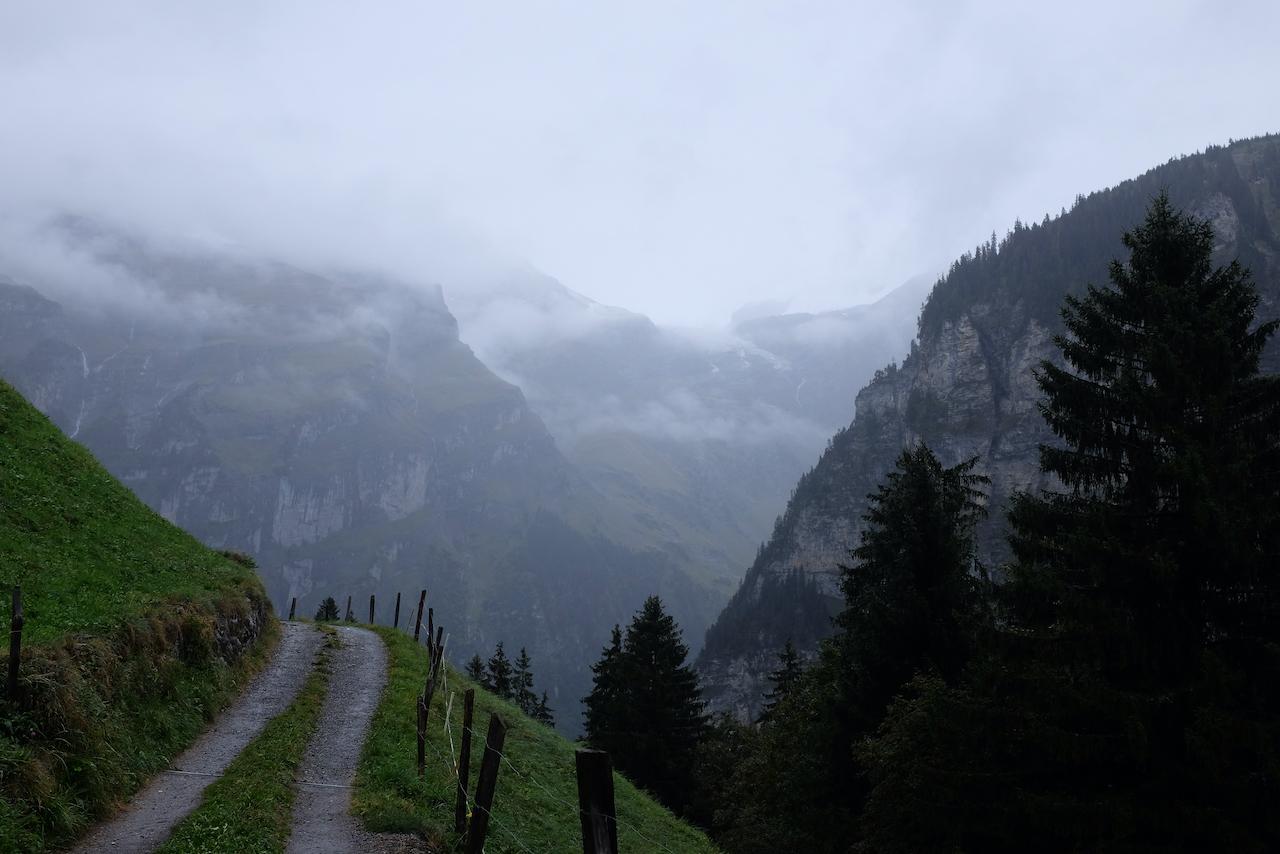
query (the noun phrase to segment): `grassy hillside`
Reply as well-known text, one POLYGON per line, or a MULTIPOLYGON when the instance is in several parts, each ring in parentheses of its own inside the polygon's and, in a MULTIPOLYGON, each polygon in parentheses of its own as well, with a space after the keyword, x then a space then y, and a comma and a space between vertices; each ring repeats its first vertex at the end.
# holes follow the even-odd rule
MULTIPOLYGON (((438 691, 430 715, 426 781, 416 779, 415 701, 427 668, 426 650, 401 631, 381 628, 390 656, 389 682, 374 720, 357 776, 353 808, 370 830, 420 833, 443 847, 454 842, 455 779, 450 758, 461 743, 462 691, 475 685, 449 669, 447 690, 438 691), (446 714, 451 695, 454 701, 445 731, 446 714)), ((492 854, 531 851, 575 854, 581 850, 573 743, 528 718, 513 705, 477 688, 471 773, 472 788, 478 776, 484 736, 491 715, 500 713, 508 728, 502 763, 486 850, 492 854)), ((615 791, 620 850, 690 854, 717 850, 704 834, 688 825, 615 773, 615 791)))
MULTIPOLYGON (((117 625, 122 617, 135 616, 172 597, 201 597, 245 585, 257 585, 251 572, 204 547, 188 534, 161 519, 118 482, 82 446, 67 439, 5 382, 0 381, 0 582, 23 587, 27 626, 23 635, 29 643, 47 642, 70 632, 107 630, 117 625)), ((8 607, 0 615, 0 627, 8 633, 8 607)))
POLYGON ((0 630, 7 639, 10 626, 8 593, 14 583, 22 585, 26 620, 20 694, 0 700, 0 851, 37 851, 69 839, 169 761, 237 691, 254 666, 272 626, 268 605, 252 569, 212 552, 152 512, 107 473, 85 449, 66 438, 7 384, 0 380, 0 582, 4 593, 0 630))

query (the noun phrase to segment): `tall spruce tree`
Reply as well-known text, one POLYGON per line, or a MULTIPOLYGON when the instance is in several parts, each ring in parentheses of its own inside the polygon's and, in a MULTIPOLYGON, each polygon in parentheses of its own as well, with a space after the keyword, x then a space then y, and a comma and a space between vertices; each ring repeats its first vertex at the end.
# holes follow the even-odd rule
POLYGON ((1207 224, 1175 210, 1163 194, 1153 202, 1142 225, 1124 236, 1130 260, 1111 265, 1111 285, 1068 300, 1063 312, 1066 334, 1058 338, 1066 366, 1042 365, 1043 414, 1061 442, 1041 450, 1042 467, 1057 483, 1050 491, 1015 498, 1010 515, 1015 561, 1001 597, 1006 610, 988 653, 977 657, 959 686, 920 681, 897 702, 877 737, 859 749, 875 784, 861 822, 868 850, 1106 851, 1280 851, 1280 824, 1273 804, 1280 779, 1280 380, 1258 375, 1259 355, 1276 324, 1254 325, 1257 298, 1248 273, 1237 264, 1213 268, 1213 233, 1207 224))
POLYGON ((775 707, 787 696, 797 683, 803 671, 799 655, 789 637, 778 657, 778 667, 769 674, 770 691, 765 694, 765 703, 760 717, 761 721, 766 720, 775 707))
POLYGON ((841 668, 842 710, 854 739, 873 732, 883 718, 886 707, 904 683, 919 671, 933 671, 949 679, 956 676, 971 652, 984 601, 973 537, 974 527, 984 513, 982 489, 990 480, 974 473, 977 457, 946 468, 924 443, 903 451, 895 466, 871 497, 861 544, 853 551, 854 564, 841 568, 846 607, 837 619, 841 668))
POLYGON ((694 751, 707 722, 696 676, 686 662, 688 650, 672 617, 666 614, 658 597, 648 598, 629 626, 621 644, 618 631, 594 670, 594 687, 586 702, 587 741, 593 746, 609 752, 616 767, 639 785, 647 789, 673 809, 680 812, 691 798, 694 751))
POLYGON ((851 564, 841 570, 846 606, 837 619, 837 635, 825 642, 816 661, 802 673, 763 722, 758 740, 745 754, 734 784, 724 788, 715 810, 723 843, 734 851, 753 854, 783 850, 846 853, 858 840, 860 814, 869 791, 866 765, 858 761, 860 744, 875 734, 895 696, 910 687, 914 678, 957 679, 986 624, 984 589, 974 558, 973 528, 983 512, 981 491, 987 479, 974 473, 973 459, 945 468, 927 446, 906 449, 871 498, 861 545, 853 551, 851 564))
POLYGON ((532 713, 534 719, 549 726, 554 726, 554 710, 550 707, 547 692, 544 690, 532 713))
POLYGON ((468 662, 466 666, 467 676, 487 690, 492 690, 484 660, 480 656, 479 654, 475 654, 468 662))
POLYGON ((510 700, 514 695, 513 673, 510 661, 506 655, 503 642, 499 641, 496 645, 494 654, 489 658, 487 663, 488 689, 499 696, 510 700))
POLYGON ((531 659, 526 649, 522 647, 516 661, 512 681, 513 699, 523 712, 527 715, 534 716, 537 710, 537 696, 533 690, 534 680, 531 667, 531 659))
POLYGON ((598 746, 618 743, 623 737, 620 727, 625 723, 625 699, 623 693, 623 645, 621 628, 617 624, 612 629, 609 645, 604 648, 600 658, 591 668, 593 675, 593 686, 589 695, 583 699, 584 728, 587 741, 598 746))
POLYGON ((1067 334, 1057 338, 1067 365, 1042 364, 1039 381, 1046 398, 1041 411, 1063 444, 1041 448, 1041 464, 1063 487, 1017 498, 1010 514, 1017 565, 1010 592, 1013 618, 1037 640, 1039 696, 1050 699, 1035 719, 1076 745, 1037 797, 1082 821, 1073 845, 1089 849, 1127 838, 1130 847, 1196 848, 1232 839, 1237 850, 1277 843, 1277 821, 1256 822, 1279 787, 1276 749, 1242 760, 1227 731, 1255 746, 1277 736, 1277 657, 1280 556, 1280 379, 1258 375, 1260 354, 1277 323, 1254 324, 1258 298, 1249 273, 1236 262, 1214 269, 1211 225, 1176 210, 1163 193, 1152 204, 1143 224, 1123 236, 1130 260, 1111 264, 1109 288, 1090 287, 1083 298, 1068 298, 1063 314, 1067 334))

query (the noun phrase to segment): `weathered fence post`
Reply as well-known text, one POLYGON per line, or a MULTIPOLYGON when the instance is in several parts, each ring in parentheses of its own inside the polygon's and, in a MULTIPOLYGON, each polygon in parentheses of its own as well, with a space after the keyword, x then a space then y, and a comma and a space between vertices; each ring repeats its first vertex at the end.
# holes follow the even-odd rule
POLYGON ((296 609, 296 604, 297 600, 296 597, 292 597, 291 602, 288 619, 289 621, 293 621, 295 617, 296 609))
POLYGON ((425 744, 430 705, 433 699, 436 688, 439 662, 433 653, 429 660, 429 665, 427 677, 423 690, 418 697, 417 712, 417 739, 418 775, 421 780, 425 773, 425 744))
POLYGON ((580 816, 584 854, 617 854, 617 832, 612 770, 609 754, 602 751, 584 749, 576 751, 576 765, 580 816))
POLYGON ((433 655, 437 659, 436 664, 436 669, 438 670, 443 667, 443 626, 439 626, 436 630, 434 649, 433 655))
POLYGON ((425 600, 426 591, 424 588, 420 593, 419 603, 417 609, 417 616, 414 628, 414 640, 416 645, 419 641, 425 600))
POLYGON ((19 674, 23 626, 25 622, 23 612, 21 589, 19 585, 13 587, 12 600, 9 660, 7 684, 7 696, 10 701, 17 701, 19 694, 19 674))
POLYGON ((371 593, 369 600, 369 619, 368 621, 371 626, 375 621, 375 595, 371 593))
POLYGON ((432 657, 435 655, 431 651, 431 647, 435 632, 434 627, 433 610, 435 609, 429 607, 427 610, 428 615, 427 624, 427 641, 429 656, 432 657))
POLYGON ((393 629, 394 628, 398 629, 400 611, 401 593, 397 592, 394 611, 393 629))
POLYGON ((350 594, 348 597, 344 619, 347 621, 353 621, 352 602, 352 598, 350 594))
POLYGON ((493 714, 490 719, 484 752, 476 788, 475 803, 467 835, 465 851, 469 854, 479 854, 483 851, 490 813, 495 793, 502 749, 505 741, 506 727, 499 715, 493 714))
POLYGON ((464 834, 467 829, 467 788, 469 784, 469 772, 471 739, 473 722, 475 689, 468 689, 464 694, 464 704, 461 741, 457 779, 458 787, 455 811, 455 829, 458 834, 464 834))

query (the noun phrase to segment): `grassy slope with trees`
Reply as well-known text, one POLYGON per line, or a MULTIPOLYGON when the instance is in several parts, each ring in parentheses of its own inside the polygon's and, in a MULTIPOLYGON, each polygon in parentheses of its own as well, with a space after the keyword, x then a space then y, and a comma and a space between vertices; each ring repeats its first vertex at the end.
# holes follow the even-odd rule
POLYGON ((0 633, 9 634, 8 592, 12 584, 22 585, 26 621, 20 697, 0 700, 0 851, 37 851, 67 841, 168 763, 237 692, 261 658, 263 638, 273 634, 268 604, 251 568, 213 552, 148 509, 102 468, 88 451, 66 437, 7 384, 0 380, 0 582, 5 585, 5 604, 0 613, 0 633))
MULTIPOLYGON (((581 852, 574 757, 575 745, 548 727, 524 715, 515 704, 496 697, 450 668, 447 673, 447 689, 437 691, 430 713, 426 780, 418 781, 415 770, 415 703, 427 670, 427 651, 402 632, 379 627, 390 656, 389 681, 372 726, 357 775, 353 809, 371 831, 417 832, 442 845, 452 843, 456 784, 449 758, 461 743, 462 692, 476 687, 475 726, 470 777, 474 788, 483 751, 483 740, 490 716, 499 713, 508 727, 504 755, 511 761, 502 763, 486 850, 492 852, 581 852), (454 705, 448 713, 449 735, 444 728, 450 696, 454 705)), ((715 852, 704 834, 679 819, 624 778, 615 773, 615 792, 620 848, 625 851, 715 852)))

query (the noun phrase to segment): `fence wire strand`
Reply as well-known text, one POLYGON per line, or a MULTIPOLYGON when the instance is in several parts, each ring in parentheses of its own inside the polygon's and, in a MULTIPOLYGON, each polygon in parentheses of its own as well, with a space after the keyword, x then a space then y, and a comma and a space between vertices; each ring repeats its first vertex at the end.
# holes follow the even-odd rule
MULTIPOLYGON (((443 727, 450 743, 447 757, 440 747, 432 743, 432 750, 453 775, 455 792, 461 789, 466 809, 468 825, 476 808, 470 793, 461 785, 459 760, 452 734, 451 716, 455 693, 448 689, 447 662, 445 657, 449 636, 445 636, 439 653, 441 690, 443 696, 447 696, 445 703, 443 727)), ((579 821, 584 814, 579 804, 574 804, 558 795, 533 775, 518 768, 503 751, 495 751, 503 763, 520 778, 533 784, 553 801, 568 808, 579 821)), ((677 854, 673 849, 641 832, 638 828, 614 815, 611 819, 619 830, 626 830, 643 842, 668 854, 677 854)), ((514 832, 496 818, 491 809, 488 813, 490 821, 512 839, 522 851, 534 854, 514 832)), ((487 751, 487 734, 483 737, 473 729, 460 725, 460 729, 470 734, 474 743, 478 742, 487 751)), ((581 840, 567 839, 569 850, 575 850, 581 840)))

